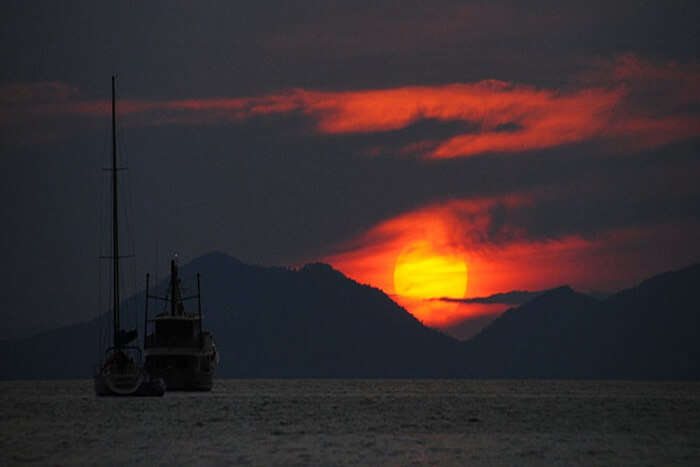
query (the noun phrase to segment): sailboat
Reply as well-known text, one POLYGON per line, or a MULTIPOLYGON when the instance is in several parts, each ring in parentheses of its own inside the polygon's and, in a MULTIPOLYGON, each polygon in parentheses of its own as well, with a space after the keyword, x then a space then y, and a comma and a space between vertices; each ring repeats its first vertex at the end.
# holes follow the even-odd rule
POLYGON ((144 347, 146 369, 153 375, 165 379, 167 390, 208 391, 212 389, 214 375, 219 359, 212 333, 202 330, 200 275, 197 273, 197 295, 183 296, 177 263, 174 258, 169 266, 171 270, 168 295, 164 297, 149 294, 149 275, 146 276, 146 313, 144 334, 146 337, 144 347), (151 298, 167 302, 169 307, 149 320, 148 315, 148 303, 151 298), (184 301, 197 298, 197 311, 186 311, 184 301), (148 322, 154 323, 152 333, 148 334, 148 322))
POLYGON ((162 378, 155 378, 150 376, 143 366, 142 352, 140 348, 128 344, 136 338, 136 331, 122 331, 120 324, 119 238, 118 217, 118 194, 117 187, 118 180, 116 128, 115 76, 112 76, 112 166, 111 171, 112 177, 112 255, 108 257, 112 262, 113 287, 112 302, 112 317, 113 345, 106 350, 102 363, 97 369, 94 379, 95 392, 99 396, 162 396, 165 391, 165 383, 162 378))

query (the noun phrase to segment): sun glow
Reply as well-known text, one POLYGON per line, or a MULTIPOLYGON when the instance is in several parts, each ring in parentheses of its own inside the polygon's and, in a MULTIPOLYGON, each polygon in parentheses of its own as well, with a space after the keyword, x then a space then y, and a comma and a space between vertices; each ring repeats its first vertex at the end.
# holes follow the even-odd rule
POLYGON ((453 298, 463 298, 467 288, 468 277, 466 264, 462 256, 449 252, 438 251, 432 244, 426 241, 416 241, 403 249, 396 261, 393 274, 395 294, 406 298, 425 299, 448 297, 453 298))

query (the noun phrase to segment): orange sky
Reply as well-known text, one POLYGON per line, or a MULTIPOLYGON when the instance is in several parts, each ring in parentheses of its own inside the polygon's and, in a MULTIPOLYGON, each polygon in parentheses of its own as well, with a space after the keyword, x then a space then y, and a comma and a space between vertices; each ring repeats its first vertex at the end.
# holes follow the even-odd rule
POLYGON ((259 2, 230 2, 228 8, 174 5, 167 9, 155 2, 79 2, 68 8, 52 1, 39 8, 27 2, 6 2, 3 78, 0 82, 0 125, 6 198, 2 236, 7 273, 2 339, 31 330, 93 318, 99 277, 90 273, 101 243, 92 228, 110 182, 101 169, 111 164, 111 75, 116 74, 118 156, 129 219, 122 227, 132 226, 135 270, 154 270, 152 252, 179 252, 183 263, 218 250, 249 264, 293 266, 325 260, 354 279, 380 287, 425 322, 462 337, 508 306, 459 300, 515 290, 539 290, 567 283, 579 290, 618 291, 650 276, 700 261, 700 156, 700 74, 695 31, 700 2, 584 2, 389 2, 378 1, 359 7, 353 2, 281 2, 278 9, 259 2), (402 253, 418 245, 439 257, 408 263, 397 295, 394 268, 402 253), (452 301, 402 296, 410 293, 435 294, 463 289, 452 301), (55 313, 51 304, 61 302, 67 313, 55 313), (436 275, 447 289, 428 284, 436 275))
MULTIPOLYGON (((410 142, 399 148, 384 148, 388 153, 413 154, 434 159, 465 157, 492 152, 515 153, 595 140, 630 149, 654 147, 693 137, 700 132, 700 119, 688 109, 700 103, 696 84, 700 79, 700 69, 697 64, 652 63, 632 55, 623 55, 612 61, 602 61, 567 89, 548 89, 490 79, 469 83, 344 91, 324 91, 304 89, 290 89, 261 96, 153 101, 127 98, 119 101, 119 113, 132 115, 130 121, 149 125, 218 123, 271 115, 302 115, 312 120, 316 132, 323 134, 347 134, 384 132, 402 129, 424 120, 464 123, 467 128, 443 139, 410 142), (640 104, 639 95, 644 95, 645 105, 640 104)), ((79 90, 61 83, 38 83, 31 85, 10 85, 0 88, 0 101, 5 103, 6 114, 0 113, 0 121, 20 123, 24 119, 35 120, 41 116, 71 115, 84 116, 109 115, 108 102, 81 99, 79 90)), ((373 153, 381 153, 383 148, 374 148, 373 153)))
POLYGON ((516 208, 535 201, 531 196, 472 200, 454 200, 417 209, 380 223, 341 247, 338 252, 323 259, 353 279, 380 288, 428 326, 446 327, 469 317, 503 312, 507 305, 462 304, 435 300, 422 300, 397 294, 394 282, 394 267, 403 249, 416 242, 429 242, 436 252, 463 256, 468 272, 468 283, 465 295, 450 298, 472 298, 516 290, 538 291, 567 284, 583 291, 629 286, 655 272, 638 253, 651 238, 658 244, 670 244, 678 239, 678 232, 685 229, 688 239, 700 232, 700 225, 680 228, 674 225, 659 226, 649 229, 613 230, 586 238, 576 234, 548 239, 529 239, 526 233, 514 229, 505 233, 505 241, 494 242, 490 237, 491 221, 490 210, 501 203, 516 208))
MULTIPOLYGON (((312 134, 345 136, 401 130, 423 121, 463 124, 446 136, 402 142, 399 147, 371 147, 364 154, 414 155, 424 159, 447 159, 495 153, 519 154, 523 152, 594 141, 614 149, 645 150, 700 135, 700 121, 693 109, 700 104, 700 67, 693 63, 654 63, 629 54, 611 60, 602 60, 567 86, 549 89, 490 79, 469 83, 335 91, 304 89, 290 89, 259 96, 158 101, 127 98, 119 101, 119 113, 130 115, 131 124, 151 125, 234 122, 273 115, 296 116, 309 120, 312 134)), ((537 201, 529 194, 517 194, 495 198, 443 200, 387 219, 345 244, 324 259, 354 279, 383 289, 428 325, 445 326, 469 315, 499 312, 502 308, 410 299, 395 292, 394 271, 399 253, 412 244, 424 242, 437 252, 463 258, 469 275, 465 297, 480 297, 513 290, 539 290, 567 283, 584 289, 609 288, 621 275, 610 264, 625 264, 626 244, 637 241, 639 249, 644 249, 644 237, 689 231, 684 227, 656 227, 650 231, 633 227, 586 236, 573 234, 552 238, 531 238, 514 224, 499 232, 500 241, 491 237, 491 208, 499 204, 513 207, 537 201)), ((106 116, 110 112, 107 102, 82 99, 78 89, 59 83, 40 83, 31 85, 0 87, 0 98, 5 104, 0 120, 20 125, 24 118, 33 121, 45 115, 106 116)), ((629 259, 634 268, 640 260, 629 259)))

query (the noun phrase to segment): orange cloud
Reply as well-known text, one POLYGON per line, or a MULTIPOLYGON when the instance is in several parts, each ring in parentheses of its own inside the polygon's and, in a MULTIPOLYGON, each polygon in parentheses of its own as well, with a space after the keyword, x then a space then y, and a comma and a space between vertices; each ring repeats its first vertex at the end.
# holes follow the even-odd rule
POLYGON ((444 326, 464 317, 465 310, 470 314, 484 311, 477 307, 462 306, 458 304, 398 295, 394 286, 394 270, 400 254, 406 247, 416 243, 427 244, 438 254, 464 257, 469 275, 467 296, 483 296, 500 290, 497 285, 484 280, 482 270, 484 262, 479 259, 484 241, 484 236, 489 227, 489 209, 499 204, 517 205, 529 202, 527 198, 504 197, 499 199, 489 199, 465 201, 452 201, 448 203, 426 207, 383 222, 343 246, 340 251, 323 259, 354 279, 378 287, 386 292, 423 322, 432 326, 444 326))
MULTIPOLYGON (((398 88, 343 91, 320 91, 296 89, 254 97, 197 99, 158 101, 128 99, 120 100, 118 110, 140 124, 202 124, 236 121, 276 114, 296 114, 311 119, 317 132, 324 134, 346 135, 395 131, 426 120, 464 124, 464 129, 441 140, 409 141, 394 151, 437 159, 464 157, 493 152, 515 153, 548 148, 594 140, 620 142, 632 149, 657 146, 700 135, 700 117, 696 114, 700 101, 700 70, 697 65, 662 64, 657 66, 632 56, 623 56, 615 61, 598 64, 596 72, 584 76, 577 89, 566 90, 546 89, 495 80, 434 86, 411 86, 398 88)), ((57 82, 25 86, 17 85, 0 88, 0 122, 28 122, 49 116, 66 115, 94 117, 109 115, 108 102, 82 100, 78 91, 57 82)))
POLYGON ((534 239, 514 227, 500 227, 508 232, 504 236, 502 231, 497 242, 492 238, 493 222, 490 211, 502 204, 515 208, 535 202, 532 197, 507 197, 473 200, 454 200, 441 204, 427 206, 382 222, 344 245, 337 252, 322 259, 350 277, 381 289, 428 326, 445 328, 467 318, 503 312, 507 305, 479 306, 399 295, 395 289, 393 278, 397 259, 404 248, 417 242, 428 242, 436 250, 463 257, 468 269, 468 282, 465 298, 479 297, 515 290, 542 290, 566 284, 582 290, 609 290, 628 286, 663 269, 682 266, 692 252, 683 249, 675 251, 673 246, 693 244, 693 236, 700 234, 700 224, 668 225, 612 230, 587 238, 577 234, 545 239, 534 239), (653 244, 661 256, 639 255, 639 251, 649 251, 653 244))

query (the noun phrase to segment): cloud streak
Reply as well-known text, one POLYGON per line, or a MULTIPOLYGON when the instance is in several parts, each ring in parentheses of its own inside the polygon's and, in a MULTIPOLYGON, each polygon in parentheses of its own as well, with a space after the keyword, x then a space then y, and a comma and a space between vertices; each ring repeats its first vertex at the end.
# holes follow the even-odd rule
POLYGON ((543 291, 537 291, 533 292, 529 291, 512 291, 510 292, 506 292, 494 294, 484 297, 462 298, 458 298, 442 297, 435 300, 468 304, 495 304, 520 305, 535 298, 545 292, 543 291))
MULTIPOLYGON (((412 86, 389 89, 330 91, 295 89, 256 97, 191 99, 168 101, 121 99, 117 108, 135 125, 178 125, 235 123, 254 118, 276 115, 301 116, 310 120, 316 134, 344 136, 392 132, 405 129, 422 121, 434 121, 461 124, 454 134, 431 140, 407 141, 395 151, 401 154, 417 154, 428 159, 446 159, 490 153, 518 153, 592 141, 612 143, 631 150, 658 146, 700 135, 700 92, 697 84, 700 80, 700 69, 694 65, 669 64, 657 66, 633 56, 623 56, 612 62, 602 62, 572 90, 545 89, 496 80, 433 86, 412 86)), ((95 118, 109 115, 109 105, 106 101, 83 100, 76 90, 60 83, 40 83, 32 86, 12 85, 0 89, 0 121, 5 125, 31 124, 37 120, 67 116, 95 118)), ((374 148, 373 153, 382 153, 382 148, 374 148)))

